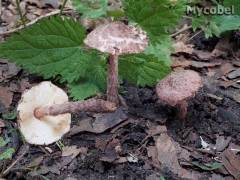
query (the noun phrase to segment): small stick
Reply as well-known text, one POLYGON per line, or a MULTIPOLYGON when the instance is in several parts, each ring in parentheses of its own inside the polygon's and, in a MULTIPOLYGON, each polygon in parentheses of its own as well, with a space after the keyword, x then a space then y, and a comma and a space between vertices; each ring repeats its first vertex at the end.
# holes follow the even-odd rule
POLYGON ((35 109, 34 112, 35 117, 39 119, 45 116, 49 115, 54 116, 67 113, 72 113, 81 111, 84 112, 112 112, 116 110, 116 106, 115 103, 110 102, 99 99, 89 99, 89 100, 73 102, 68 102, 61 104, 57 104, 52 106, 40 107, 35 109))
POLYGON ((20 149, 18 155, 19 153, 19 155, 15 161, 2 173, 3 176, 7 175, 10 170, 20 161, 29 150, 29 145, 22 145, 24 146, 20 148, 22 149, 20 149))
POLYGON ((23 14, 21 10, 20 4, 20 0, 16 0, 17 9, 21 19, 23 26, 26 27, 26 26, 23 14))
POLYGON ((61 16, 63 11, 63 10, 68 0, 64 0, 64 1, 61 8, 60 13, 61 16))
POLYGON ((20 26, 17 28, 1 33, 0 32, 0 36, 3 35, 7 35, 13 33, 14 33, 21 30, 26 27, 30 26, 36 23, 40 20, 47 17, 55 15, 60 13, 60 12, 59 8, 58 10, 53 11, 37 18, 32 21, 28 23, 24 26, 25 25, 20 26))

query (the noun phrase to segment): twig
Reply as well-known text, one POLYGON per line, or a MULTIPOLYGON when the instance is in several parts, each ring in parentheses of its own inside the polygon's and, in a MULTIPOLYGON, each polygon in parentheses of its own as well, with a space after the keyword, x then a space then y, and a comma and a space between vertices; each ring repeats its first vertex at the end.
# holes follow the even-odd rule
POLYGON ((23 26, 25 27, 26 26, 23 14, 21 10, 20 4, 20 0, 16 0, 17 10, 20 16, 22 23, 23 26))
POLYGON ((63 4, 60 11, 60 15, 62 15, 63 10, 68 0, 64 0, 63 4))
POLYGON ((174 37, 192 28, 192 26, 188 26, 184 27, 178 31, 171 35, 171 37, 174 37))
POLYGON ((40 20, 44 18, 52 16, 60 13, 60 10, 57 10, 53 11, 37 18, 30 22, 25 25, 27 26, 23 26, 23 25, 18 27, 18 28, 13 29, 2 33, 0 33, 0 35, 7 35, 21 30, 26 27, 30 26, 34 24, 40 20))
POLYGON ((204 31, 202 30, 201 30, 196 33, 191 37, 186 41, 189 42, 190 41, 204 31))
POLYGON ((29 145, 24 145, 20 151, 19 154, 20 154, 16 160, 1 174, 4 176, 8 174, 8 173, 15 165, 16 164, 21 160, 28 151, 29 149, 29 145))

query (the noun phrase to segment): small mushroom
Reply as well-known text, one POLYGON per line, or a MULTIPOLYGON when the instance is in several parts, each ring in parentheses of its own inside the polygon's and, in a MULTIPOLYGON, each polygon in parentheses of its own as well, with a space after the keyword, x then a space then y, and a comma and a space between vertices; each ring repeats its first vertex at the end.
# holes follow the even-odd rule
POLYGON ((68 102, 68 97, 66 93, 61 89, 54 85, 50 82, 45 81, 36 86, 35 86, 23 93, 21 100, 17 108, 18 114, 18 120, 19 128, 25 139, 28 143, 38 145, 47 145, 57 141, 66 133, 70 130, 71 117, 71 113, 79 111, 106 112, 111 112, 116 110, 115 104, 113 103, 98 99, 91 99, 84 101, 72 102, 68 102))
POLYGON ((202 86, 202 80, 200 76, 197 72, 190 70, 181 70, 172 73, 158 83, 156 87, 156 91, 158 96, 160 100, 169 105, 178 108, 178 114, 179 118, 183 119, 186 117, 188 105, 187 100, 195 96, 195 94, 202 86))
POLYGON ((119 55, 128 54, 138 53, 143 52, 148 45, 148 39, 145 32, 132 26, 128 26, 121 22, 113 22, 107 24, 98 26, 95 30, 88 34, 87 38, 84 41, 87 46, 98 50, 102 52, 110 54, 108 62, 108 74, 107 97, 107 101, 113 102, 117 104, 119 103, 118 94, 118 59, 119 55))

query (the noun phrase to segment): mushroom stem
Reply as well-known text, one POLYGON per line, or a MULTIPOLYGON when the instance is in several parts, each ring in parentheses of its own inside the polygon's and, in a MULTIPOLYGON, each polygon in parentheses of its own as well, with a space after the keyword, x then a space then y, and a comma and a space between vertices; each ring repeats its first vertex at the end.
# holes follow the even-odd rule
POLYGON ((188 109, 188 105, 187 101, 183 100, 185 101, 181 101, 181 102, 177 104, 178 116, 180 119, 185 119, 185 118, 187 114, 188 109))
POLYGON ((107 89, 107 100, 116 104, 117 106, 119 103, 118 92, 118 88, 119 84, 118 83, 118 55, 116 54, 111 54, 109 58, 108 65, 108 72, 107 89))
POLYGON ((89 99, 89 100, 73 102, 67 102, 62 104, 58 104, 50 106, 36 108, 34 111, 34 116, 38 119, 39 119, 47 115, 55 116, 58 115, 68 113, 74 113, 79 111, 88 112, 112 112, 116 110, 116 106, 114 103, 98 99, 89 99))

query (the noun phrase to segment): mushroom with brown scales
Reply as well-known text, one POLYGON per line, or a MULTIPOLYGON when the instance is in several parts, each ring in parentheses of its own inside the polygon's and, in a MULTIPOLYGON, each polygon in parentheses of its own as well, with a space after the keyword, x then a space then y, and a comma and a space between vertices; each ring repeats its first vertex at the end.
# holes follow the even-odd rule
POLYGON ((181 70, 172 73, 158 83, 156 87, 156 91, 158 96, 160 100, 161 101, 171 106, 176 107, 177 107, 178 111, 178 116, 180 119, 184 119, 186 117, 187 113, 188 105, 187 100, 195 96, 196 92, 202 87, 202 80, 200 76, 197 72, 190 70, 181 70))
POLYGON ((71 113, 80 111, 103 112, 112 112, 116 110, 116 105, 110 102, 98 99, 90 99, 85 101, 69 102, 67 94, 61 89, 51 83, 52 82, 45 81, 36 86, 35 86, 23 93, 21 100, 17 108, 18 114, 18 120, 19 128, 25 139, 28 143, 38 145, 47 145, 57 141, 66 133, 70 130, 71 117, 71 113))
POLYGON ((107 92, 107 100, 115 103, 118 105, 119 101, 118 94, 118 85, 119 87, 118 78, 118 59, 120 55, 127 54, 131 54, 143 52, 148 45, 148 39, 146 33, 141 30, 131 26, 126 25, 121 22, 113 22, 99 26, 88 35, 84 42, 88 47, 96 49, 102 52, 110 54, 108 62, 108 69, 107 92))

